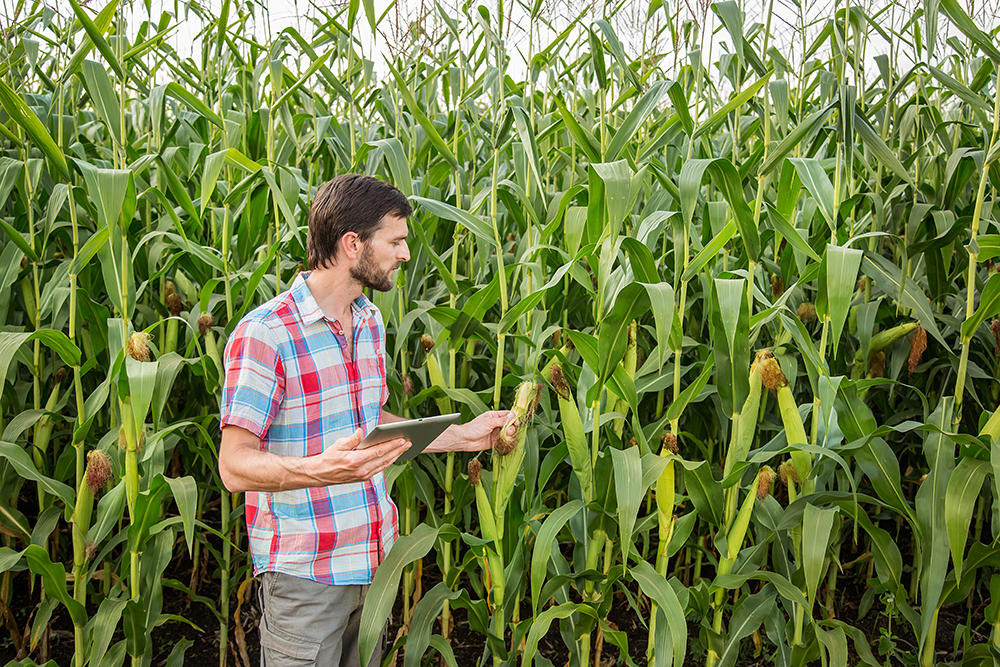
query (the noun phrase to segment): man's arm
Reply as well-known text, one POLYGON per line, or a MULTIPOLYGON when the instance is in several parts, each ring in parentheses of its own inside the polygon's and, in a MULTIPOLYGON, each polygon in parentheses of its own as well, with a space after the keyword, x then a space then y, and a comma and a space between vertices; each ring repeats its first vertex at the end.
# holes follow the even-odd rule
MULTIPOLYGON (((502 429, 510 416, 510 412, 506 410, 485 412, 466 424, 452 424, 425 449, 426 453, 465 451, 480 451, 492 448, 502 429)), ((390 424, 405 420, 382 409, 379 424, 390 424)), ((513 436, 516 431, 516 423, 508 427, 508 434, 513 436)))
POLYGON ((362 430, 358 429, 349 437, 339 439, 319 455, 306 457, 286 457, 259 449, 260 438, 250 431, 234 425, 225 425, 222 430, 222 440, 219 452, 219 471, 224 484, 230 492, 251 491, 273 492, 364 481, 383 471, 397 459, 411 444, 406 440, 398 439, 360 450, 355 450, 362 438, 362 430))

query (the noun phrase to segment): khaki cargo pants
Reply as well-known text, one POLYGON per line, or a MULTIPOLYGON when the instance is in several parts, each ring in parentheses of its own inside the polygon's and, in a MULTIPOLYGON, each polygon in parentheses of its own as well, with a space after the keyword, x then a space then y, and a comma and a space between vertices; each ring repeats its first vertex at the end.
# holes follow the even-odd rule
MULTIPOLYGON (((261 646, 261 667, 360 667, 358 640, 363 605, 369 586, 365 585, 332 586, 282 573, 266 572, 261 575, 259 598, 263 611, 259 626, 261 646)), ((377 646, 368 667, 379 667, 384 649, 385 630, 377 646)))

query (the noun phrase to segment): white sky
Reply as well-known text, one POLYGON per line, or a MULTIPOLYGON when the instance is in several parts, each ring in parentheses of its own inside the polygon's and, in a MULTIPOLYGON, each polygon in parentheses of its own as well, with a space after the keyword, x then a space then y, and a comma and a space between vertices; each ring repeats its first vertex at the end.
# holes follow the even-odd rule
MULTIPOLYGON (((796 68, 802 52, 797 1, 804 7, 807 38, 810 42, 837 8, 848 0, 773 0, 772 43, 796 68)), ((356 33, 365 45, 365 55, 373 60, 377 73, 386 74, 383 57, 394 35, 393 26, 419 20, 423 15, 429 32, 440 31, 441 22, 434 5, 438 2, 458 18, 457 9, 462 0, 400 0, 398 7, 390 11, 380 28, 380 34, 372 36, 361 4, 356 33)), ((307 39, 313 32, 307 17, 319 15, 316 5, 332 13, 347 3, 328 0, 232 0, 247 10, 252 9, 255 17, 249 37, 264 41, 289 26, 297 27, 307 39)), ((187 8, 190 0, 122 0, 131 16, 130 31, 134 32, 147 15, 147 3, 155 22, 164 10, 175 15, 182 23, 170 41, 178 52, 199 62, 197 33, 202 29, 202 20, 187 8)), ((626 0, 611 22, 630 57, 636 57, 642 49, 643 31, 652 32, 664 23, 664 9, 657 9, 650 21, 645 19, 650 0, 626 0)), ((589 12, 581 24, 589 27, 604 12, 604 5, 588 0, 542 0, 542 15, 551 18, 551 29, 534 24, 534 42, 550 40, 584 9, 589 12)), ((714 61, 725 50, 731 50, 732 40, 715 14, 708 8, 711 0, 662 0, 680 19, 703 24, 714 35, 705 46, 714 61)), ((521 3, 535 0, 502 0, 511 17, 505 32, 507 50, 511 58, 510 74, 517 79, 525 76, 524 56, 528 48, 526 27, 530 21, 521 3)), ((924 0, 853 0, 870 15, 879 15, 879 23, 884 29, 894 24, 899 30, 924 0)), ((986 31, 1000 23, 999 0, 958 0, 986 31)), ((869 80, 878 74, 873 57, 887 50, 888 44, 872 31, 866 51, 866 70, 869 80)), ((767 0, 740 0, 746 15, 745 26, 764 21, 767 0)), ((960 34, 944 16, 940 16, 937 57, 951 53, 953 49, 943 42, 948 36, 960 34)), ((0 19, 7 24, 17 0, 0 0, 0 19)), ((217 15, 223 0, 200 0, 199 5, 208 15, 217 15)), ((909 64, 912 47, 904 46, 899 52, 901 68, 909 64)), ((390 0, 374 0, 376 15, 380 16, 390 5, 390 0)), ((498 0, 483 2, 474 1, 470 8, 482 4, 495 16, 498 0)), ((90 0, 87 9, 96 13, 109 0, 90 0)), ((47 0, 61 13, 70 12, 68 4, 57 0, 47 0)), ((671 49, 666 59, 668 73, 674 57, 671 49)), ((708 54, 703 54, 702 63, 709 62, 708 54)), ((910 40, 913 32, 906 31, 910 40)), ((469 18, 459 21, 468 24, 469 18)))

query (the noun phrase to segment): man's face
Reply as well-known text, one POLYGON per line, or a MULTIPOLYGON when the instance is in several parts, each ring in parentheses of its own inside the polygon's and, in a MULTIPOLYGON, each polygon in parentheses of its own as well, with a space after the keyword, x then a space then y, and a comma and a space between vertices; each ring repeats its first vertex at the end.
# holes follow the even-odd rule
POLYGON ((369 241, 364 243, 356 264, 350 270, 350 275, 363 286, 382 292, 390 291, 393 286, 393 273, 404 262, 409 260, 410 256, 406 242, 408 230, 405 218, 393 215, 386 215, 383 219, 380 227, 369 241))

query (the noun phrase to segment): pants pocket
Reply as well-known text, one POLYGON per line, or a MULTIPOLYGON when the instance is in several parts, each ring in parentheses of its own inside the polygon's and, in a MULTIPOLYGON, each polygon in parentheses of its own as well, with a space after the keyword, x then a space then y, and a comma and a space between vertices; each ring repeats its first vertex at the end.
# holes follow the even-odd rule
POLYGON ((295 635, 281 628, 270 626, 265 615, 261 620, 259 628, 263 658, 261 667, 303 667, 314 664, 321 646, 318 642, 295 635))

